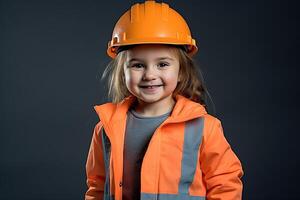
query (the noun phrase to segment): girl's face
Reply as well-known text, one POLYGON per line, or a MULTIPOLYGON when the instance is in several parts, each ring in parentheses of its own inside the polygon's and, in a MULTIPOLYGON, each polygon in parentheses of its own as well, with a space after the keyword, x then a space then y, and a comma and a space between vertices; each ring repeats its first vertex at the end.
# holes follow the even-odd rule
POLYGON ((176 53, 170 49, 170 47, 163 45, 155 45, 147 44, 145 45, 138 45, 128 50, 127 58, 124 66, 124 70, 126 86, 130 93, 137 97, 137 98, 145 103, 149 103, 168 102, 172 100, 172 94, 176 87, 178 82, 179 67, 180 67, 178 59, 176 53))

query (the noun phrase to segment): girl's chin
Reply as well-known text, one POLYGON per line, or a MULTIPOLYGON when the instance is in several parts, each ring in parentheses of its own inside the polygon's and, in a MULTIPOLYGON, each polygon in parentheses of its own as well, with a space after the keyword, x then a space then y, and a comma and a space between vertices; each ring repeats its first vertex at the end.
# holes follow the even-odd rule
POLYGON ((137 98, 141 101, 147 103, 156 103, 161 101, 165 101, 166 99, 166 97, 165 96, 157 95, 143 95, 139 98, 137 98))

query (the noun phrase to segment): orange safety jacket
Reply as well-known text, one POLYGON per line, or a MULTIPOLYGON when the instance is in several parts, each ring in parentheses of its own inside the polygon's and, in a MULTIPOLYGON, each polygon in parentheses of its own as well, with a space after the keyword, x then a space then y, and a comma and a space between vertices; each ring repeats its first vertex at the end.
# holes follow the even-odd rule
MULTIPOLYGON (((171 114, 155 131, 150 141, 141 166, 141 200, 205 200, 238 200, 242 198, 242 182, 240 178, 244 175, 241 163, 233 151, 225 138, 220 120, 206 112, 205 108, 200 104, 192 101, 181 95, 176 95, 176 103, 171 114)), ((87 185, 88 189, 85 194, 85 200, 122 200, 123 154, 127 112, 136 97, 131 95, 118 104, 110 103, 94 106, 100 120, 95 126, 86 164, 87 185)))

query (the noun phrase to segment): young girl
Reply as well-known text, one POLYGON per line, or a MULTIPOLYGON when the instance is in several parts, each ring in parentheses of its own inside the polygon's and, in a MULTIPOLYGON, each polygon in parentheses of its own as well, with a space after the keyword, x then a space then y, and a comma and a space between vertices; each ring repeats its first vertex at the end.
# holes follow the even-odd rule
POLYGON ((121 17, 115 26, 112 39, 109 43, 107 53, 113 60, 105 71, 103 76, 109 76, 109 93, 113 102, 100 105, 94 107, 101 120, 95 126, 86 164, 87 181, 88 189, 85 195, 86 200, 114 199, 119 200, 148 200, 152 199, 167 200, 205 200, 237 200, 242 198, 242 185, 241 178, 244 173, 240 162, 225 138, 220 120, 207 113, 205 99, 206 91, 200 72, 195 65, 192 59, 197 50, 196 42, 191 36, 190 30, 184 19, 167 4, 153 1, 145 1, 144 3, 136 4, 121 17))

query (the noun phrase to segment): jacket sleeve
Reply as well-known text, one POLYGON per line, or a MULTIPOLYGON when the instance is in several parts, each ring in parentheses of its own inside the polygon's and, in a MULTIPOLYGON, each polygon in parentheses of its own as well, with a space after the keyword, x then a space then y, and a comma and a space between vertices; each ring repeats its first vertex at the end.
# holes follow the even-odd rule
POLYGON ((105 179, 105 168, 103 156, 103 152, 101 132, 102 125, 101 122, 98 122, 95 127, 93 133, 92 139, 90 145, 89 151, 86 163, 86 174, 87 178, 86 182, 88 187, 88 189, 85 194, 85 200, 103 200, 104 187, 105 179))
POLYGON ((222 126, 220 120, 214 118, 211 129, 205 137, 203 137, 203 145, 202 150, 200 156, 200 165, 202 169, 204 181, 206 185, 207 193, 207 200, 238 200, 242 199, 242 192, 243 186, 241 178, 244 174, 241 163, 231 148, 224 135, 222 126))

